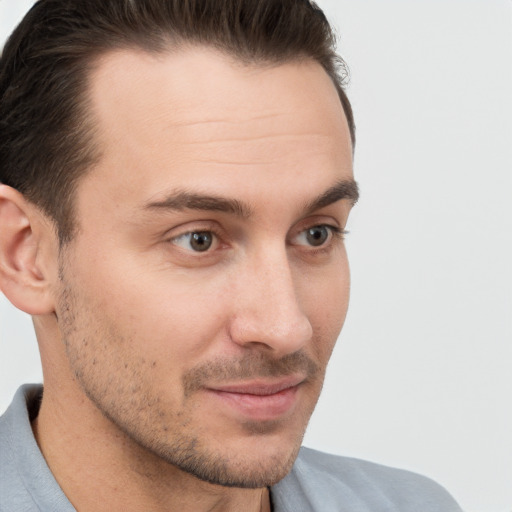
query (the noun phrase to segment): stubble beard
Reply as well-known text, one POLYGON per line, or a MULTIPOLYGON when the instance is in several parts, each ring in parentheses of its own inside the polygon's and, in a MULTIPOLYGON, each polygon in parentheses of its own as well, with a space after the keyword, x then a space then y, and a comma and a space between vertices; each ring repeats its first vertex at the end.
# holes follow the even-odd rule
MULTIPOLYGON (((162 461, 205 482, 221 486, 253 489, 267 487, 275 484, 288 474, 298 454, 306 427, 319 395, 323 380, 324 371, 306 355, 302 353, 291 354, 279 360, 270 360, 259 353, 237 361, 214 361, 185 373, 183 379, 184 399, 191 397, 210 379, 258 376, 287 376, 298 370, 307 373, 309 381, 314 382, 318 388, 315 400, 302 413, 301 423, 303 428, 285 451, 265 456, 261 461, 247 461, 243 454, 229 454, 227 450, 213 450, 207 446, 202 435, 196 432, 189 419, 164 407, 159 398, 151 392, 151 385, 145 386, 143 367, 135 365, 130 371, 121 360, 117 369, 125 372, 124 378, 106 363, 101 364, 102 357, 110 354, 109 345, 120 346, 127 341, 111 325, 111 329, 91 325, 90 319, 98 320, 95 312, 82 303, 66 280, 63 268, 60 273, 63 287, 59 304, 59 323, 71 369, 84 393, 100 412, 150 459, 156 458, 157 465, 162 461), (126 373, 131 371, 131 375, 127 378, 126 373)), ((282 427, 278 421, 259 422, 248 421, 241 426, 247 434, 247 444, 255 436, 268 435, 282 427)))

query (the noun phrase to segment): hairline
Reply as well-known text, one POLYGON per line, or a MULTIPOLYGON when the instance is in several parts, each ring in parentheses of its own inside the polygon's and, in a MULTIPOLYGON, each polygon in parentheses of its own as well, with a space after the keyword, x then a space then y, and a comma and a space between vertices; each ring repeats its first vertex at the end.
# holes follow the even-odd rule
MULTIPOLYGON (((75 146, 92 155, 92 159, 75 178, 71 183, 67 201, 69 217, 66 222, 66 229, 63 233, 58 219, 53 219, 59 241, 59 246, 63 247, 73 241, 79 230, 79 221, 76 210, 76 201, 78 188, 82 179, 92 172, 103 156, 100 132, 100 121, 95 114, 93 100, 91 94, 95 73, 101 67, 103 59, 122 52, 131 52, 144 54, 150 56, 163 56, 194 49, 208 49, 227 58, 231 65, 246 68, 272 69, 286 64, 310 62, 318 64, 330 80, 336 91, 340 107, 344 115, 351 142, 352 151, 354 151, 354 142, 350 133, 349 124, 343 103, 341 98, 339 85, 327 71, 318 59, 304 53, 294 54, 289 56, 281 55, 274 59, 256 56, 251 58, 237 55, 236 51, 223 46, 194 41, 188 38, 182 37, 175 38, 165 35, 160 42, 165 42, 161 46, 138 43, 132 40, 122 41, 112 45, 101 47, 77 60, 83 64, 76 73, 77 78, 82 78, 82 85, 79 91, 77 101, 77 114, 81 113, 84 117, 84 124, 87 140, 77 140, 75 146)), ((83 130, 79 138, 84 136, 83 130)))

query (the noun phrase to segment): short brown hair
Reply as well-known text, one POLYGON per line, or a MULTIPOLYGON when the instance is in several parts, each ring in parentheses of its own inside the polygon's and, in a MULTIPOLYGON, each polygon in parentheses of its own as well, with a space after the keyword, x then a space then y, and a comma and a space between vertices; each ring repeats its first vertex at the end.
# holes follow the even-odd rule
POLYGON ((87 83, 90 69, 99 55, 111 50, 123 48, 140 48, 149 52, 163 52, 171 47, 186 43, 213 47, 246 63, 277 64, 302 58, 310 58, 320 63, 334 82, 348 122, 353 144, 355 140, 352 109, 344 91, 347 70, 344 62, 335 52, 335 37, 326 17, 317 5, 307 0, 38 0, 5 44, 0 63, 0 181, 17 189, 55 221, 61 243, 71 240, 74 228, 73 197, 77 180, 100 156, 94 143, 94 124, 88 116, 87 101, 87 83))

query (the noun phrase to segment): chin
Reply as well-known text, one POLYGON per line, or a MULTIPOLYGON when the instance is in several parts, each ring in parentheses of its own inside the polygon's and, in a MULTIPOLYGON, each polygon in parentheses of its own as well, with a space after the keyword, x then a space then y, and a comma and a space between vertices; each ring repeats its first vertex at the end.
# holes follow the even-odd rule
POLYGON ((297 456, 299 446, 290 453, 281 452, 272 456, 260 454, 253 459, 242 454, 235 458, 220 457, 200 460, 188 460, 186 464, 182 464, 180 469, 205 482, 226 487, 233 487, 251 489, 268 487, 274 485, 285 477, 290 471, 297 456))
POLYGON ((227 436, 221 444, 206 443, 204 439, 196 438, 181 438, 178 444, 175 439, 170 445, 160 446, 145 446, 146 450, 150 450, 159 458, 168 464, 205 482, 220 486, 244 488, 264 488, 275 484, 285 477, 290 471, 297 457, 300 447, 303 434, 293 436, 290 432, 288 436, 276 435, 264 436, 255 434, 235 441, 227 436))

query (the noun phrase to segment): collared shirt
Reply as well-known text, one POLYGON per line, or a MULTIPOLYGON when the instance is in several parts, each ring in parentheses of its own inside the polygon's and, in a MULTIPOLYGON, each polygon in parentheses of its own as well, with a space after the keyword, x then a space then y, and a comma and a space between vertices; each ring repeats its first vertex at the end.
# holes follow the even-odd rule
MULTIPOLYGON (((462 512, 450 495, 436 483, 422 476, 409 472, 355 459, 336 456, 302 448, 291 472, 278 484, 270 489, 274 512, 462 512)), ((0 419, 0 512, 76 512, 52 474, 34 438, 30 422, 38 413, 43 387, 35 385, 25 385, 18 390, 10 407, 0 419)))

